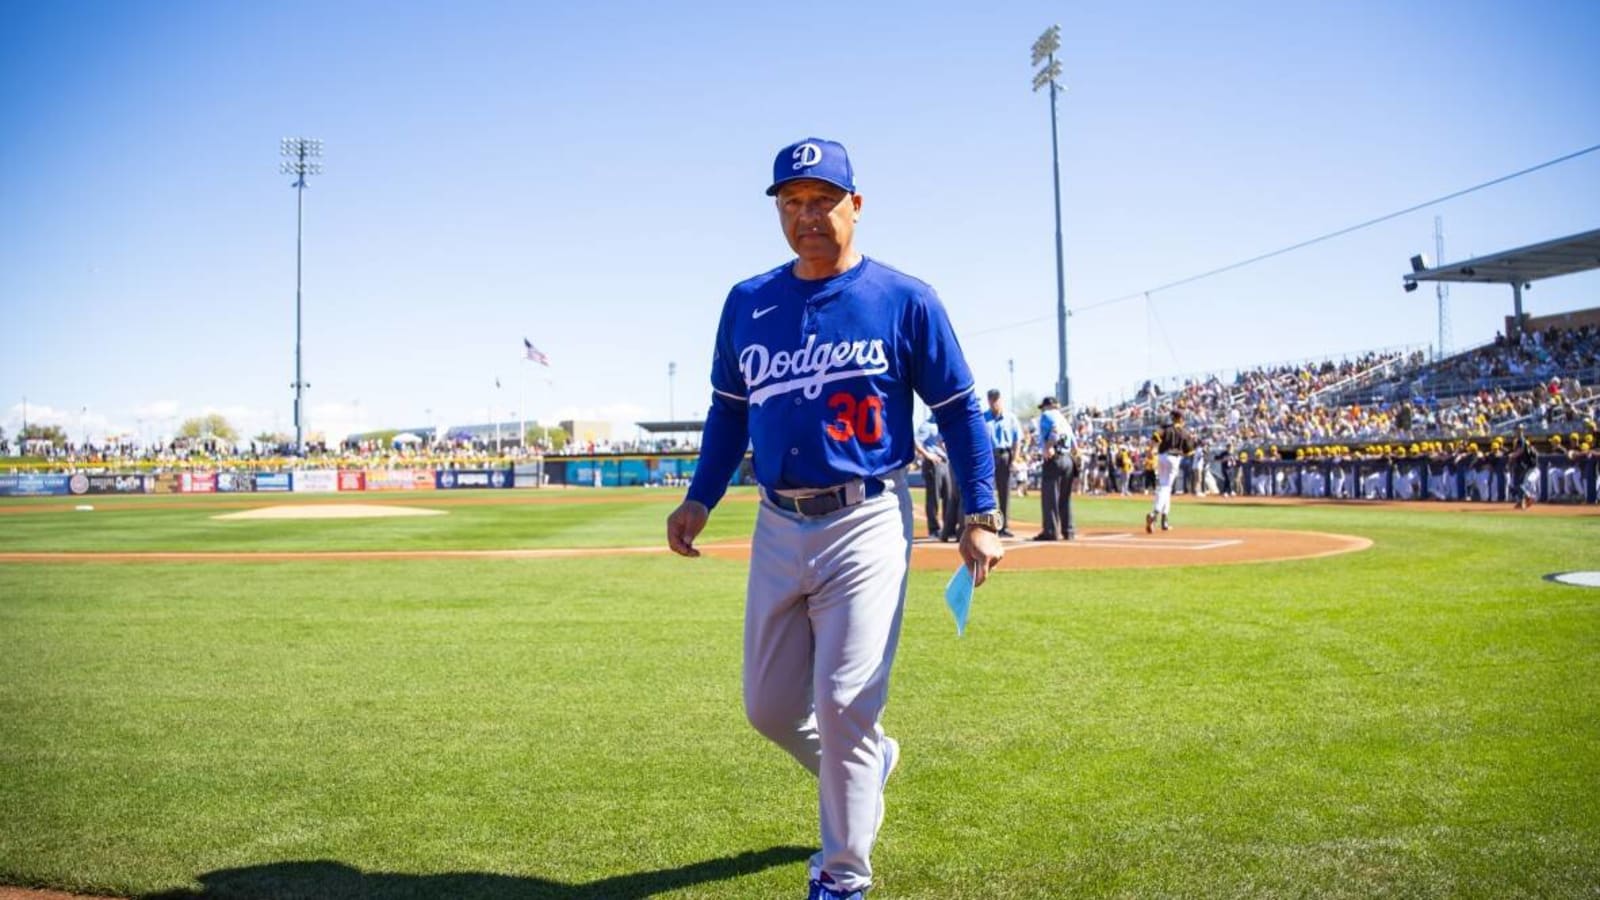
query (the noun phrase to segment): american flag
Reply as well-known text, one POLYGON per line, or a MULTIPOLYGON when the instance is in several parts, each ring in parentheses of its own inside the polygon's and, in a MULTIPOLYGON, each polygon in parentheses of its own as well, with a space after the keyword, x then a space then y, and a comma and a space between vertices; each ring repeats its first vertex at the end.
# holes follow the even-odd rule
POLYGON ((525 353, 524 354, 526 359, 540 364, 549 367, 550 364, 548 356, 532 344, 528 339, 524 338, 525 353))

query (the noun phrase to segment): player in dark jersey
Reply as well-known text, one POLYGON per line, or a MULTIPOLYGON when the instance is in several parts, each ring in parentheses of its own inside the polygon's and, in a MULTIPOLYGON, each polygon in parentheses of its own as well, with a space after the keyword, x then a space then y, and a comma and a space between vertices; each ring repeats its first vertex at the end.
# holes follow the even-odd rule
POLYGON ((1538 499, 1540 476, 1537 450, 1527 438, 1525 426, 1518 424, 1507 453, 1508 479, 1508 492, 1518 509, 1529 509, 1538 499))
POLYGON ((1151 534, 1158 517, 1162 531, 1170 530, 1169 516, 1173 483, 1183 458, 1193 455, 1198 443, 1184 426, 1184 413, 1180 410, 1173 410, 1168 422, 1159 427, 1152 436, 1151 451, 1156 461, 1156 489, 1152 510, 1146 515, 1145 530, 1151 534))

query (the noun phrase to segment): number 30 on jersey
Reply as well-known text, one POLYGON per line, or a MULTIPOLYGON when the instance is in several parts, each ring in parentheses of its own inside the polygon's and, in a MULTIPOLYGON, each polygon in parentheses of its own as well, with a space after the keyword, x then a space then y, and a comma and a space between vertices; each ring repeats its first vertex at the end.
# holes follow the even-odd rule
POLYGON ((862 444, 873 445, 880 443, 883 437, 883 401, 881 396, 874 394, 859 399, 850 393, 842 391, 829 396, 827 403, 836 417, 826 425, 827 434, 834 440, 842 442, 855 440, 862 444))

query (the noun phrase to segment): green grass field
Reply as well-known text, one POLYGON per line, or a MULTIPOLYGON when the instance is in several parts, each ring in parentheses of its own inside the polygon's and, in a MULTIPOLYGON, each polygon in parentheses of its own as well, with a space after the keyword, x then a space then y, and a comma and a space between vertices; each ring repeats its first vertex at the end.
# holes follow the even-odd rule
MULTIPOLYGON (((744 724, 738 682, 744 565, 662 557, 258 563, 0 565, 0 883, 173 897, 797 898, 815 839, 815 793, 806 774, 744 724)), ((876 862, 879 898, 1163 897, 1600 897, 1600 592, 1542 581, 1544 573, 1600 566, 1600 518, 1386 508, 1186 505, 1179 499, 1177 524, 1335 531, 1373 538, 1370 551, 1315 560, 1208 568, 1000 573, 978 595, 968 636, 957 640, 941 601, 943 573, 914 573, 886 725, 905 748, 876 862)), ((638 491, 631 502, 450 507, 449 516, 402 520, 215 522, 212 509, 151 508, 142 498, 95 500, 97 511, 0 514, 0 550, 255 550, 654 545, 676 495, 638 491)), ((1080 524, 1137 524, 1144 508, 1123 501, 1080 501, 1080 524)), ((756 507, 744 501, 720 509, 707 540, 746 535, 756 507)))

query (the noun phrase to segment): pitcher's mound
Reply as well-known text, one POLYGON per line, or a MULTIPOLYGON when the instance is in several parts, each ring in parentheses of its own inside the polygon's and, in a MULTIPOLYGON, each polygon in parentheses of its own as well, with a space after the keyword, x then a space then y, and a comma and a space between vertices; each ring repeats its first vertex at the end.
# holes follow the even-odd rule
POLYGON ((330 504, 276 505, 218 515, 212 518, 226 520, 253 519, 328 519, 431 516, 447 514, 443 510, 387 505, 365 504, 330 504))

